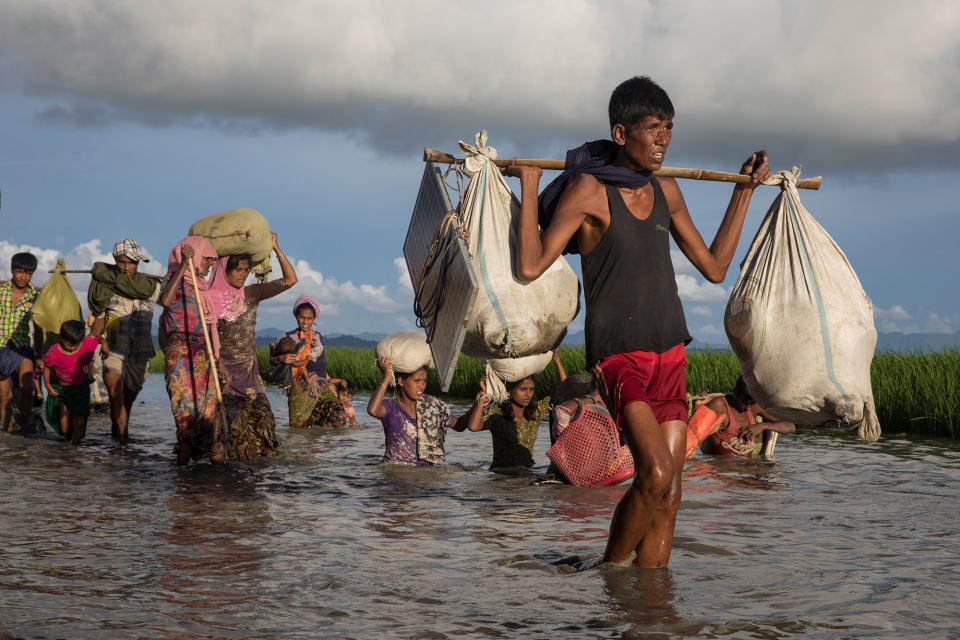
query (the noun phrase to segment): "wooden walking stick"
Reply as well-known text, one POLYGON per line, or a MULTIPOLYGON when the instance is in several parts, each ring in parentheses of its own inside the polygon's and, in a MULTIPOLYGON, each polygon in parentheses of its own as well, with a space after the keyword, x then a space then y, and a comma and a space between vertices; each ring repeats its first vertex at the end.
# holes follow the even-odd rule
MULTIPOLYGON (((700 169, 669 167, 662 167, 652 173, 653 175, 664 177, 737 183, 750 183, 752 178, 748 175, 700 169)), ((499 159, 491 161, 498 167, 519 166, 532 166, 547 170, 565 170, 565 160, 512 158, 513 159, 499 159)), ((463 160, 446 153, 434 150, 425 146, 423 158, 424 162, 432 162, 448 164, 462 164, 463 160)), ((822 180, 821 176, 796 180, 796 188, 819 190, 822 180)))
POLYGON ((229 435, 229 426, 225 413, 219 376, 217 369, 216 362, 204 314, 197 278, 198 277, 194 268, 192 257, 188 257, 188 266, 190 270, 202 328, 204 339, 212 374, 214 379, 218 408, 222 424, 223 434, 225 449, 225 458, 229 457, 230 442, 229 435))

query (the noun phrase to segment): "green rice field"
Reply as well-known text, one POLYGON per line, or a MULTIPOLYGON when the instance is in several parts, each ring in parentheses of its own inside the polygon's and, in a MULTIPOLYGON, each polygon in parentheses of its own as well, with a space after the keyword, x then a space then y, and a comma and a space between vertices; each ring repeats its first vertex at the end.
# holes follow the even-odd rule
MULTIPOLYGON (((941 352, 881 352, 874 357, 871 369, 872 384, 879 419, 885 435, 908 434, 957 438, 960 434, 960 350, 946 350, 941 352)), ((687 383, 690 394, 705 390, 723 392, 731 390, 740 371, 736 356, 730 351, 692 351, 687 354, 687 383)), ((355 380, 360 390, 373 390, 382 377, 374 363, 373 349, 341 347, 327 348, 327 365, 330 376, 355 380)), ((479 391, 477 381, 484 371, 480 359, 461 355, 447 396, 471 398, 479 391)), ((560 350, 561 359, 568 374, 581 373, 585 371, 585 355, 582 347, 565 347, 560 350)), ((552 364, 537 378, 537 395, 549 395, 558 381, 556 368, 552 364)), ((264 376, 270 372, 266 347, 259 347, 258 354, 261 372, 264 376)), ((439 384, 435 372, 431 371, 428 381, 428 393, 439 395, 439 384)), ((150 372, 163 373, 162 354, 158 353, 150 364, 150 372)))

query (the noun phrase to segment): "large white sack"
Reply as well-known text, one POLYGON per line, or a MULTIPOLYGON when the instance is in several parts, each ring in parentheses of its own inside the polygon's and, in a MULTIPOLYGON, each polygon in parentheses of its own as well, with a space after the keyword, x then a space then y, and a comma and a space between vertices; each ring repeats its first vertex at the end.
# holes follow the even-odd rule
POLYGON ((272 238, 268 221, 259 211, 247 208, 238 208, 209 215, 197 221, 190 227, 188 235, 202 236, 209 240, 221 257, 246 253, 251 255, 251 267, 257 271, 267 273, 271 270, 269 260, 272 250, 272 238))
POLYGON ((782 191, 769 210, 747 254, 725 311, 725 328, 731 345, 740 362, 745 382, 754 400, 776 417, 806 426, 858 427, 859 437, 874 442, 881 435, 871 388, 870 367, 877 339, 871 302, 843 252, 803 206, 795 185, 797 169, 793 173, 782 171, 782 191))
POLYGON ((579 284, 577 277, 562 256, 539 279, 528 283, 516 277, 516 237, 520 206, 498 168, 492 162, 497 156, 496 149, 486 146, 487 136, 485 130, 476 135, 476 147, 460 141, 460 148, 466 155, 462 170, 470 179, 463 193, 459 209, 460 216, 469 233, 468 248, 481 289, 469 322, 461 351, 471 356, 483 358, 513 358, 549 352, 558 344, 567 325, 578 312, 579 284))
POLYGON ((549 365, 553 356, 552 352, 516 358, 490 359, 486 360, 485 372, 487 376, 486 394, 495 402, 501 402, 509 396, 504 383, 515 382, 540 373, 549 365))
MULTIPOLYGON (((432 355, 424 333, 420 331, 402 331, 389 334, 378 343, 375 349, 376 358, 387 358, 392 362, 394 373, 411 373, 425 366, 433 367, 432 355)), ((394 384, 394 380, 390 380, 390 384, 394 384)))

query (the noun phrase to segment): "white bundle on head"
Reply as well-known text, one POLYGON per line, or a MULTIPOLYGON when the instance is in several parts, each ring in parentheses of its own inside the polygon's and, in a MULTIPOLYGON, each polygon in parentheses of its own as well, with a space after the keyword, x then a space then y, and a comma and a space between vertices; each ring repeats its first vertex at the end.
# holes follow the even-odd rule
POLYGON ((433 368, 433 362, 432 355, 424 333, 420 331, 402 331, 389 334, 378 343, 375 350, 376 358, 388 358, 392 362, 394 372, 391 376, 390 385, 395 385, 395 372, 406 373, 411 373, 423 367, 433 368))
POLYGON ((548 366, 553 356, 551 351, 540 354, 518 358, 489 359, 485 361, 485 372, 487 377, 486 388, 486 394, 493 402, 498 403, 506 400, 509 396, 505 383, 515 382, 540 373, 548 366))

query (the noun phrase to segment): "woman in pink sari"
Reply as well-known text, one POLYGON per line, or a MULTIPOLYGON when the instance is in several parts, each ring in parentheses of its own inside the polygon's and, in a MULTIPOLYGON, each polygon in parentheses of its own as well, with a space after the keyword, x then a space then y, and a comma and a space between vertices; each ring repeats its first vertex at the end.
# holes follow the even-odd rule
POLYGON ((160 344, 164 351, 166 384, 177 429, 176 462, 182 465, 208 454, 214 464, 222 463, 225 458, 223 427, 219 418, 216 393, 202 323, 206 323, 215 359, 219 358, 219 342, 217 330, 217 310, 207 293, 208 284, 204 279, 218 259, 216 249, 203 237, 192 236, 184 239, 170 252, 167 276, 158 303, 165 308, 160 321, 160 344), (204 313, 201 319, 195 293, 198 288, 204 313), (193 262, 192 271, 187 264, 191 257, 193 262))

